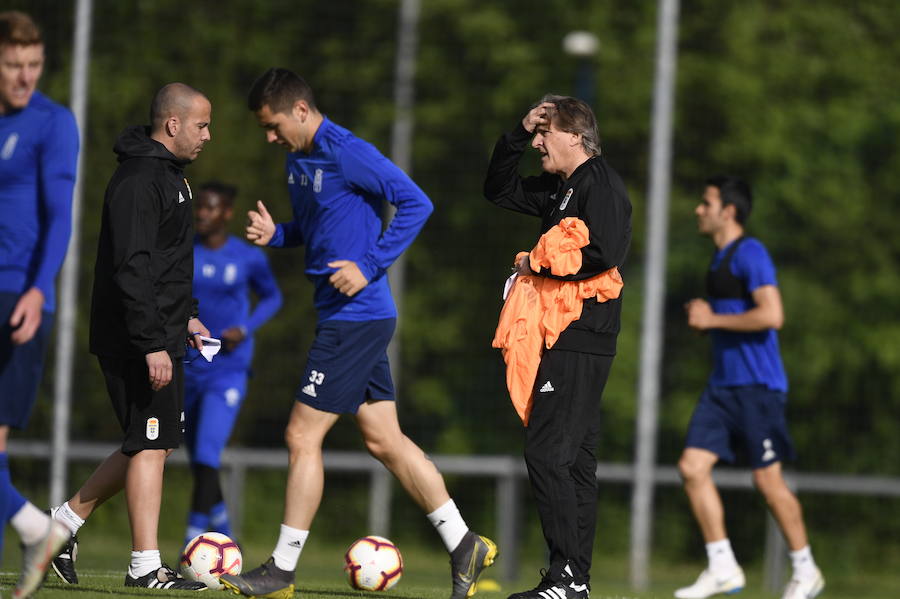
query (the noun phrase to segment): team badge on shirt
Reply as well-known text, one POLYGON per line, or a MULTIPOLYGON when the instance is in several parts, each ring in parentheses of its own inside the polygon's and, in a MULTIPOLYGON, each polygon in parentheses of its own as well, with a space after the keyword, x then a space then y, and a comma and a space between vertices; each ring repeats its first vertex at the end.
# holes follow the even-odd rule
POLYGON ((313 186, 313 190, 315 193, 319 193, 322 191, 322 187, 323 173, 322 169, 316 169, 314 175, 313 186))
POLYGON ((10 134, 0 150, 0 157, 4 160, 9 160, 13 154, 19 138, 19 134, 14 132, 10 134))
POLYGON ((569 188, 564 197, 559 207, 559 211, 564 211, 570 199, 573 194, 574 190, 573 188, 569 188))

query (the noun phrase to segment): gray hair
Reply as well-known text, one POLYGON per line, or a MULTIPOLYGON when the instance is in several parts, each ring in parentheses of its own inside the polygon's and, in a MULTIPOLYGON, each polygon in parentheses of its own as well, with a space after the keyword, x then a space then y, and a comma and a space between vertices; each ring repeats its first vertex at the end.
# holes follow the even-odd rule
POLYGON ((600 139, 596 119, 592 110, 587 103, 574 97, 551 94, 546 94, 537 105, 544 103, 550 103, 555 106, 549 110, 550 121, 561 131, 581 135, 583 148, 586 154, 592 156, 601 154, 600 139))

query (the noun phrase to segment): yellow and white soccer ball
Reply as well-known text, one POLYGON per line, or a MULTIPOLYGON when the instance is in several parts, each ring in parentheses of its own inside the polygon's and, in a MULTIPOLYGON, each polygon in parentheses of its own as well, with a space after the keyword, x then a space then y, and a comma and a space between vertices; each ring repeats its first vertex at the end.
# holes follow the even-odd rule
POLYGON ((356 540, 348 549, 345 555, 345 564, 344 569, 347 574, 350 586, 356 589, 370 591, 385 591, 395 586, 400 579, 403 571, 403 561, 399 550, 396 545, 386 538, 371 535, 356 540))
POLYGON ((183 576, 187 579, 204 583, 211 589, 220 590, 224 588, 218 578, 223 574, 241 574, 243 560, 240 549, 236 543, 226 535, 216 532, 205 532, 195 537, 188 542, 183 551, 180 562, 180 569, 183 576))

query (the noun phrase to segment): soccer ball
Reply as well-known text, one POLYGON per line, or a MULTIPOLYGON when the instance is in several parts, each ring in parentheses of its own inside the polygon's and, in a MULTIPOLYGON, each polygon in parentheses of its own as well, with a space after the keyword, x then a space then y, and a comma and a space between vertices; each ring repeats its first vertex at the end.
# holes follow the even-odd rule
POLYGON ((180 563, 180 569, 183 576, 187 579, 204 583, 211 589, 220 590, 224 588, 218 578, 223 574, 240 574, 242 567, 242 554, 236 543, 226 535, 216 532, 205 532, 195 537, 188 542, 183 551, 180 563))
POLYGON ((403 562, 399 550, 390 540, 377 536, 371 535, 356 540, 348 549, 345 555, 345 564, 344 569, 347 574, 350 586, 356 589, 368 591, 385 591, 395 586, 400 579, 403 571, 403 562))

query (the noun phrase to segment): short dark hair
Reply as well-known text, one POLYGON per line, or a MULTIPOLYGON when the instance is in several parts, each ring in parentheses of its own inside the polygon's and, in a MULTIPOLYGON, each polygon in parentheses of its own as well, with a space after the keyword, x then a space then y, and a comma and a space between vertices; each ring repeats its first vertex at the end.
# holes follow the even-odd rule
POLYGON ((752 211, 752 193, 750 185, 745 181, 737 177, 724 175, 717 175, 707 179, 705 183, 709 186, 715 187, 719 190, 722 206, 733 205, 735 209, 736 220, 743 226, 752 211))
POLYGON ((219 195, 224 201, 226 205, 230 207, 234 204, 238 191, 238 187, 216 180, 212 180, 202 184, 200 188, 200 192, 208 191, 219 195))
POLYGON ((12 10, 0 13, 0 46, 9 45, 17 45, 28 46, 43 43, 41 32, 39 28, 32 18, 24 12, 12 10))
POLYGON ((194 98, 198 96, 206 97, 202 92, 186 84, 178 82, 173 82, 162 87, 155 95, 151 103, 150 114, 151 127, 155 131, 161 130, 166 120, 173 114, 183 118, 191 109, 194 98))
POLYGON ((269 69, 254 82, 248 94, 248 107, 250 111, 257 112, 267 105, 273 113, 289 113, 296 101, 304 100, 312 110, 317 110, 312 89, 304 79, 288 69, 274 67, 269 69))
POLYGON ((557 129, 569 133, 580 134, 582 138, 582 145, 585 153, 591 156, 601 154, 600 139, 595 115, 587 103, 574 97, 551 94, 546 94, 535 106, 548 102, 553 104, 554 108, 550 110, 551 123, 555 125, 557 129))

